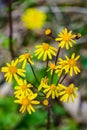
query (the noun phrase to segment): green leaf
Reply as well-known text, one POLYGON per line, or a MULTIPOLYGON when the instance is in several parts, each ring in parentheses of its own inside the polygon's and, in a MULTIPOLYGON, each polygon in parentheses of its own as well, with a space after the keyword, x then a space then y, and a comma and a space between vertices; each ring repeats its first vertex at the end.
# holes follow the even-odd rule
POLYGON ((13 100, 14 102, 13 97, 2 97, 4 98, 0 98, 0 129, 3 130, 10 130, 14 128, 17 123, 20 123, 18 122, 22 119, 21 118, 20 114, 17 114, 17 109, 18 111, 17 105, 13 102, 13 100))
MULTIPOLYGON (((36 80, 33 72, 30 65, 28 63, 26 66, 26 78, 28 81, 33 83, 37 85, 37 81, 36 80)), ((40 82, 41 78, 44 77, 45 77, 46 71, 46 69, 44 68, 38 69, 33 66, 32 66, 36 76, 39 82, 40 82)))

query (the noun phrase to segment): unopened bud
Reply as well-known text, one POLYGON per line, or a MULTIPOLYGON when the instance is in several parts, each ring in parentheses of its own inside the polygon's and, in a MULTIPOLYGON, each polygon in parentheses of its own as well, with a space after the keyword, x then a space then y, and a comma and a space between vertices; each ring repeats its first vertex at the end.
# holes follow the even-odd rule
POLYGON ((49 102, 46 98, 43 102, 43 105, 48 106, 49 102))
POLYGON ((76 34, 75 40, 76 39, 77 39, 81 38, 81 34, 80 33, 76 34))
POLYGON ((45 31, 45 35, 49 36, 50 35, 52 34, 52 30, 50 29, 46 29, 45 31))

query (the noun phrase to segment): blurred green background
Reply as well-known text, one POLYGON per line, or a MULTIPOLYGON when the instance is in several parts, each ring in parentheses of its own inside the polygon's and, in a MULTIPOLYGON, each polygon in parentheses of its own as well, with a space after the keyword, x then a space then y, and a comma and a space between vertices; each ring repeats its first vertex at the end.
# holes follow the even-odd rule
MULTIPOLYGON (((73 52, 77 53, 75 54, 80 54, 81 56, 79 64, 81 71, 81 73, 77 76, 73 76, 72 78, 68 78, 65 82, 71 83, 71 82, 75 83, 75 85, 79 87, 78 98, 75 102, 74 104, 62 104, 58 102, 53 104, 53 108, 51 120, 51 130, 87 130, 87 0, 32 0, 12 0, 12 10, 13 30, 13 38, 12 43, 13 41, 14 50, 17 56, 22 53, 27 49, 29 49, 32 54, 33 54, 34 47, 35 45, 44 41, 53 44, 54 44, 56 48, 57 46, 52 39, 44 35, 44 30, 47 28, 51 28, 55 37, 57 37, 57 33, 63 29, 64 28, 72 29, 74 33, 81 33, 82 37, 81 39, 77 40, 77 43, 73 48, 66 52, 64 48, 59 56, 64 56, 65 52, 69 55, 73 52), (31 7, 35 7, 41 10, 47 14, 47 18, 44 27, 41 29, 32 31, 28 29, 25 28, 22 23, 20 18, 25 10, 31 7)), ((0 71, 0 126, 0 130, 45 130, 47 119, 47 114, 45 110, 45 107, 41 107, 37 108, 36 112, 31 115, 27 114, 28 113, 23 114, 19 113, 19 105, 14 104, 13 87, 14 87, 16 83, 14 81, 11 85, 7 83, 6 83, 3 77, 3 75, 0 71)), ((11 58, 9 50, 9 31, 8 10, 8 4, 9 0, 0 0, 0 67, 1 67, 7 62, 11 61, 11 58)), ((39 65, 40 72, 38 69, 39 76, 39 80, 43 75, 44 77, 45 73, 42 62, 37 62, 36 64, 36 68, 33 68, 37 70, 39 65)), ((31 75, 30 80, 34 82, 34 77, 28 65, 26 68, 27 72, 27 76, 26 74, 27 80, 29 75, 31 75)))

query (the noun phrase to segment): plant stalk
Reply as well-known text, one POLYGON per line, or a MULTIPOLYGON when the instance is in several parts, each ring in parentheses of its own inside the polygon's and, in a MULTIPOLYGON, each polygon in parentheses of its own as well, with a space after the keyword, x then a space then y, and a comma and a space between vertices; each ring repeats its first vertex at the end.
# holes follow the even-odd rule
POLYGON ((33 68, 31 64, 29 63, 33 73, 36 80, 38 84, 40 84, 37 78, 33 68))
POLYGON ((65 74, 61 81, 58 83, 62 83, 63 82, 67 75, 68 74, 65 74))
POLYGON ((51 98, 49 98, 49 106, 47 108, 47 130, 50 130, 51 120, 51 98))
POLYGON ((9 11, 8 11, 9 25, 9 49, 11 56, 12 59, 14 59, 15 55, 13 47, 12 38, 13 40, 13 28, 12 15, 12 2, 13 1, 9 0, 8 5, 9 11))

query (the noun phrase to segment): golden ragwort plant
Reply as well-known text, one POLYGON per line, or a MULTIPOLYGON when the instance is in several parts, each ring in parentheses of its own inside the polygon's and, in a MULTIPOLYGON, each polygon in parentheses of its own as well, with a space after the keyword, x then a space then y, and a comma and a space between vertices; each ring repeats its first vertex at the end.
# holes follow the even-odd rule
POLYGON ((18 85, 14 87, 14 92, 15 100, 14 102, 19 104, 21 105, 20 110, 21 113, 23 113, 27 110, 29 114, 32 114, 32 112, 35 112, 35 105, 43 105, 48 109, 46 109, 48 112, 48 124, 47 128, 49 129, 49 126, 50 114, 53 101, 57 101, 55 99, 59 98, 61 102, 68 102, 71 100, 73 103, 75 98, 77 97, 77 93, 76 90, 78 89, 73 83, 68 86, 66 86, 63 84, 62 83, 66 77, 68 75, 73 76, 73 74, 77 74, 80 73, 80 70, 78 66, 77 62, 80 57, 79 54, 77 57, 74 52, 70 57, 69 57, 65 55, 65 59, 59 58, 59 54, 61 49, 65 47, 67 49, 71 49, 69 48, 74 46, 72 45, 77 43, 76 42, 75 40, 80 38, 82 36, 79 34, 72 34, 72 31, 69 31, 65 28, 59 33, 57 38, 54 38, 53 34, 51 29, 46 29, 45 31, 45 35, 49 36, 55 40, 58 44, 58 49, 57 49, 53 46, 47 43, 43 43, 35 46, 34 56, 36 56, 38 60, 42 59, 45 63, 46 61, 46 74, 44 78, 43 76, 39 82, 38 78, 38 74, 36 74, 33 67, 34 65, 33 56, 28 52, 25 53, 19 56, 16 60, 12 60, 11 63, 6 63, 7 66, 6 67, 2 67, 1 71, 5 73, 4 76, 7 82, 11 83, 13 78, 14 79, 15 79, 18 85), (29 63, 30 66, 33 74, 37 83, 37 85, 31 82, 25 78, 25 68, 27 63, 29 63), (58 78, 56 83, 54 85, 53 81, 55 72, 58 76, 57 78, 58 78), (19 64, 21 63, 22 64, 21 69, 19 65, 19 64), (50 71, 50 79, 48 75, 50 71), (52 60, 54 57, 54 63, 52 60))

